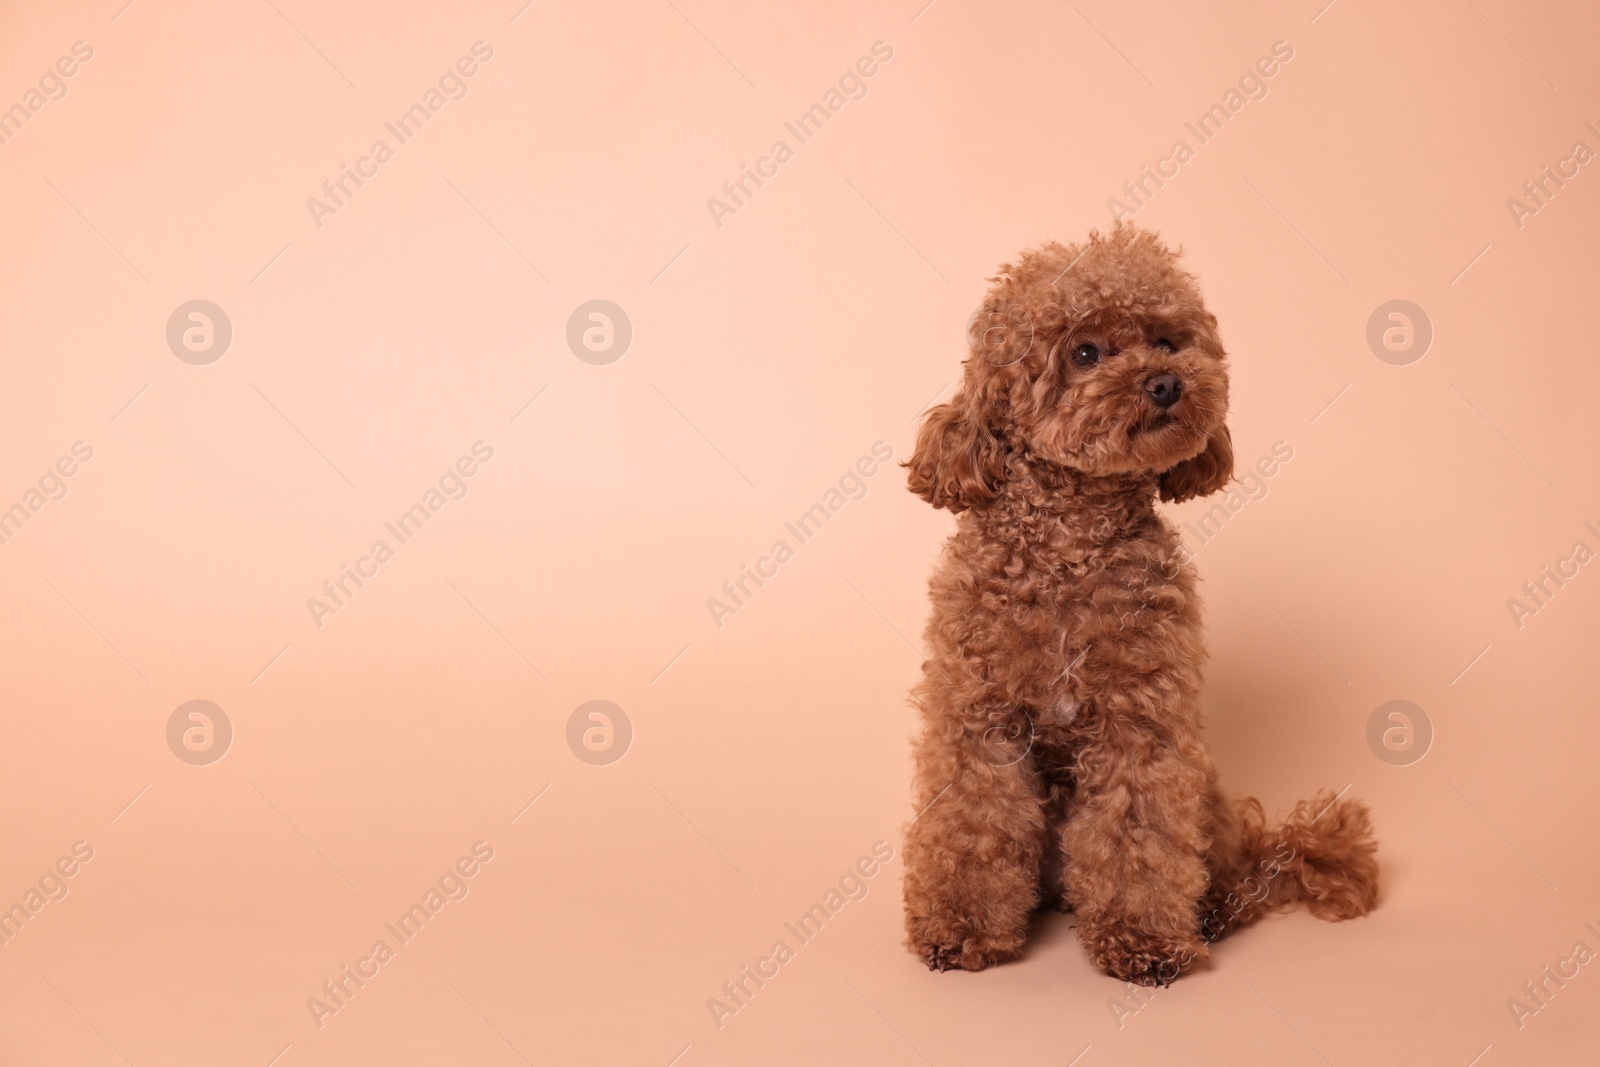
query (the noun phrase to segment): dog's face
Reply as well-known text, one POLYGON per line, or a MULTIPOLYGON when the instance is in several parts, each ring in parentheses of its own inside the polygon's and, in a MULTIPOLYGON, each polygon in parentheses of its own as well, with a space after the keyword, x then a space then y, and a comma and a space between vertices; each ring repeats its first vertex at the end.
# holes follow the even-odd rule
POLYGON ((1125 225, 1074 248, 1050 243, 1003 268, 971 325, 964 381, 953 400, 929 412, 910 463, 910 487, 937 506, 959 511, 991 501, 1005 475, 1006 451, 1021 444, 1044 459, 1093 475, 1147 474, 1165 499, 1178 500, 1219 490, 1232 475, 1232 454, 1227 428, 1228 378, 1215 319, 1204 306, 1193 278, 1177 266, 1177 257, 1148 232, 1125 225))

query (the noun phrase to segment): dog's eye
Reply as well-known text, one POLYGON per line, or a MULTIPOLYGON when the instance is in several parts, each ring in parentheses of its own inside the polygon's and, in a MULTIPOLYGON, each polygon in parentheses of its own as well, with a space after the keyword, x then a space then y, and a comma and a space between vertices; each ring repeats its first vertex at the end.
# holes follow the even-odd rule
POLYGON ((1077 346, 1072 353, 1072 361, 1076 366, 1085 367, 1097 364, 1102 358, 1102 351, 1097 345, 1090 343, 1084 343, 1077 346))
POLYGON ((1154 347, 1166 352, 1174 352, 1177 346, 1169 339, 1165 337, 1159 337, 1154 343, 1154 347))

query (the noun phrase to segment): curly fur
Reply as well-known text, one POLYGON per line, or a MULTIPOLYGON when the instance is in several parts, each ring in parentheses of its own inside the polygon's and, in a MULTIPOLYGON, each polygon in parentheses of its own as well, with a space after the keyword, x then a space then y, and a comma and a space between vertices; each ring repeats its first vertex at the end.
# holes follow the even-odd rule
POLYGON ((1367 810, 1357 801, 1321 794, 1269 829, 1258 801, 1224 797, 1202 737, 1198 697, 1204 653, 1194 572, 1154 503, 1215 493, 1233 476, 1225 351, 1194 280, 1154 235, 1125 224, 1080 246, 1045 245, 1001 269, 971 329, 962 385, 950 401, 929 411, 908 466, 910 489, 960 518, 930 583, 929 657, 913 696, 924 721, 915 749, 917 817, 907 826, 905 893, 908 946, 933 968, 979 969, 1021 953, 1031 913, 1046 901, 1076 912, 1080 936, 1096 965, 1120 979, 1164 985, 1208 954, 1208 943, 1276 908, 1303 901, 1317 917, 1341 920, 1366 913, 1377 901, 1376 849, 1367 810), (1180 378, 1182 397, 1163 411, 1144 384, 1160 373, 1180 378), (1093 366, 1072 357, 1086 343, 1104 354, 1093 366))

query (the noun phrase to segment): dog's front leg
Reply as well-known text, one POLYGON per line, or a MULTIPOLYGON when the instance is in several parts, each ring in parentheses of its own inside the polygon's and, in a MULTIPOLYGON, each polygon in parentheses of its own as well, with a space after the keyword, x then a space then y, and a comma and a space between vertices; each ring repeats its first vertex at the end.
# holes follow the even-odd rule
POLYGON ((1079 919, 1079 934, 1096 964, 1115 977, 1148 985, 1165 985, 1208 953, 1198 931, 1197 904, 1208 884, 1203 858, 1208 844, 1205 811, 1211 774, 1209 759, 1187 717, 1167 712, 1174 690, 1173 679, 1144 675, 1122 679, 1109 696, 1095 699, 1081 723, 1082 735, 1075 766, 1076 792, 1061 841, 1066 857, 1065 888, 1079 919))
POLYGON ((1042 793, 1033 756, 1031 724, 1019 709, 995 725, 983 726, 979 717, 947 706, 948 693, 925 694, 924 706, 934 709, 915 751, 919 812, 906 831, 904 890, 908 946, 932 968, 978 970, 1021 953, 1030 916, 1037 905, 1045 828, 1042 793))

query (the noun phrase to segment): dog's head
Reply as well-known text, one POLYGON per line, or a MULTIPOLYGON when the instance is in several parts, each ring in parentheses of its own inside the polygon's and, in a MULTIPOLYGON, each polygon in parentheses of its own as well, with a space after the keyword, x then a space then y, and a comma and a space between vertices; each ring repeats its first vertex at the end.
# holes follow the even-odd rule
POLYGON ((970 327, 963 382, 950 402, 934 407, 923 422, 909 467, 909 486, 932 504, 958 512, 992 502, 1006 476, 1008 453, 1017 448, 1089 475, 1141 474, 1159 485, 1161 498, 1176 501, 1219 491, 1232 476, 1233 458, 1227 425, 1228 385, 1224 352, 1213 316, 1204 306, 1194 278, 1177 266, 1177 256, 1149 232, 1121 223, 1107 235, 1092 233, 1086 244, 1067 247, 1053 243, 1025 253, 1017 264, 1003 267, 970 327))

